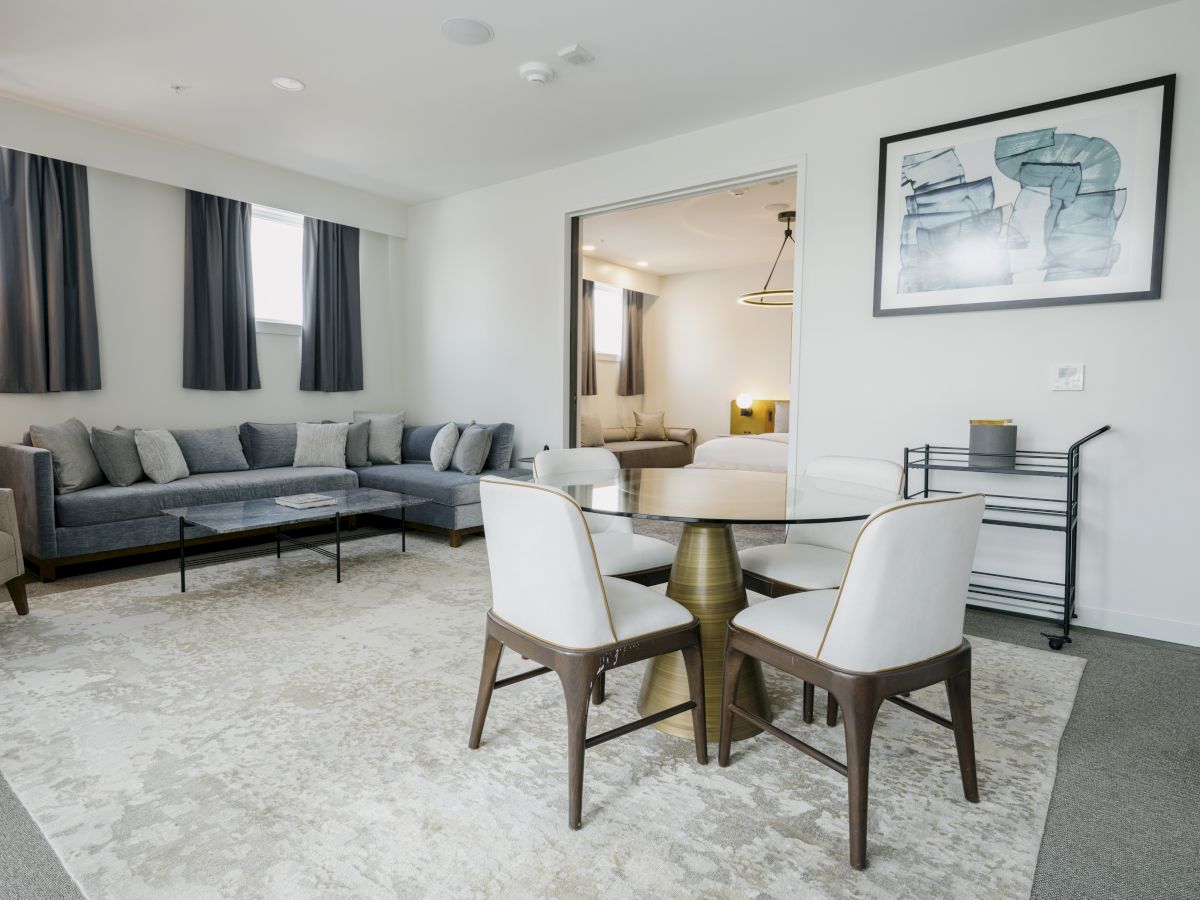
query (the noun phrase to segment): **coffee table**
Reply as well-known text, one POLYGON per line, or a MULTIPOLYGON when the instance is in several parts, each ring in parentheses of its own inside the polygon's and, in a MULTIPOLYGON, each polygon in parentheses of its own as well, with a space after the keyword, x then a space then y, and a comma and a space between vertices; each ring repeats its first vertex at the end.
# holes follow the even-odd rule
MULTIPOLYGON (((208 535, 225 535, 274 527, 277 558, 281 556, 283 542, 303 547, 336 561, 336 582, 341 583, 341 526, 343 517, 361 514, 399 511, 402 552, 406 550, 406 508, 428 503, 431 499, 370 488, 353 488, 317 492, 335 499, 335 504, 305 509, 295 509, 277 504, 274 497, 269 498, 198 505, 162 510, 162 514, 177 518, 179 523, 179 557, 181 592, 186 592, 186 554, 185 540, 187 529, 192 528, 208 535), (301 539, 283 532, 284 527, 315 522, 333 520, 335 550, 331 552, 318 542, 301 539)), ((213 557, 208 561, 216 561, 261 555, 261 550, 213 557)))

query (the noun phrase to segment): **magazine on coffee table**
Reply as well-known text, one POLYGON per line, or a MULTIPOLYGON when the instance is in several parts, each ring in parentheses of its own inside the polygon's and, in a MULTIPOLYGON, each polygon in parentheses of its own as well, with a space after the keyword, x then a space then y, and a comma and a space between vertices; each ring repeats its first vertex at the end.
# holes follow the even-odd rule
POLYGON ((337 502, 336 498, 316 493, 308 493, 274 498, 276 504, 295 509, 305 509, 333 505, 337 502))

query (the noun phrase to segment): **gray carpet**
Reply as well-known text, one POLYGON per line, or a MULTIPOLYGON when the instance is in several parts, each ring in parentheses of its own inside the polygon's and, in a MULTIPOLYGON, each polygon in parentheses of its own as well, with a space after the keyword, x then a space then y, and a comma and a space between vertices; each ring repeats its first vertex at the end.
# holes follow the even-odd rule
MULTIPOLYGON (((1058 774, 1046 826, 1032 895, 1036 900, 1066 898, 1195 898, 1200 880, 1200 853, 1197 849, 1195 817, 1200 805, 1200 650, 1081 629, 1065 651, 1088 659, 1072 717, 1061 742, 1058 774)), ((35 825, 0 776, 0 896, 7 900, 54 900, 81 896, 35 825)), ((968 611, 967 632, 1015 644, 1044 648, 1039 623, 977 611, 968 611)), ((166 560, 140 566, 78 575, 48 586, 31 586, 31 601, 47 592, 135 578, 172 569, 173 562, 166 560)), ((780 540, 779 528, 739 528, 739 545, 746 546, 780 540)), ((672 539, 678 532, 678 525, 647 523, 638 530, 672 539)))

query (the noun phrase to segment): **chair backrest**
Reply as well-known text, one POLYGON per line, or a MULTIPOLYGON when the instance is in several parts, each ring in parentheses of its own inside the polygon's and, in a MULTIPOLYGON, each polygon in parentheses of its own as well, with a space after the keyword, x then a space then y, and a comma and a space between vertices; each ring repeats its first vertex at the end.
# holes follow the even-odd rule
MULTIPOLYGON (((580 472, 619 472, 620 464, 615 454, 605 448, 573 448, 567 449, 544 450, 535 455, 533 469, 536 479, 580 472)), ((589 529, 592 533, 610 532, 632 532, 632 519, 621 516, 584 513, 589 529)))
POLYGON ((591 649, 617 641, 596 557, 581 509, 568 495, 551 487, 492 477, 480 479, 480 493, 491 579, 493 610, 498 617, 537 638, 569 649, 591 649))
POLYGON ((983 494, 969 494, 896 503, 874 513, 861 529, 816 658, 837 667, 860 672, 875 672, 926 660, 959 647, 962 640, 967 591, 984 509, 983 494))
MULTIPOLYGON (((890 460, 850 457, 828 456, 814 459, 803 470, 803 477, 818 478, 831 482, 839 482, 878 491, 880 504, 901 498, 903 468, 890 460)), ((804 543, 849 552, 860 530, 861 522, 789 525, 784 539, 788 543, 804 543)))

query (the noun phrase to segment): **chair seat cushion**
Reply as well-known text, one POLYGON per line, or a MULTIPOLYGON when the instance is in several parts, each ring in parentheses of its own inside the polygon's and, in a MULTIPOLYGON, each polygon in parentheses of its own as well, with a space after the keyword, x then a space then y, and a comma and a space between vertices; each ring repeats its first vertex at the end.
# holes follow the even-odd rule
POLYGON ((686 608, 659 592, 636 583, 606 576, 602 580, 615 633, 620 642, 644 635, 690 624, 694 617, 686 608))
POLYGON ((55 497, 55 517, 58 525, 68 527, 102 524, 158 515, 162 510, 177 507, 267 498, 291 494, 353 488, 357 486, 357 478, 351 470, 319 467, 260 469, 193 475, 167 483, 140 481, 128 486, 104 485, 55 497))
POLYGON ((849 560, 849 554, 839 550, 806 544, 797 543, 772 545, 749 548, 739 554, 743 571, 763 578, 793 586, 805 590, 819 590, 839 587, 849 560))
POLYGON ((677 550, 672 544, 649 536, 626 532, 612 531, 591 534, 602 576, 614 576, 639 572, 672 565, 677 550))
POLYGON ((791 594, 757 603, 739 613, 732 621, 735 626, 812 658, 816 658, 838 596, 838 590, 832 589, 791 594))

